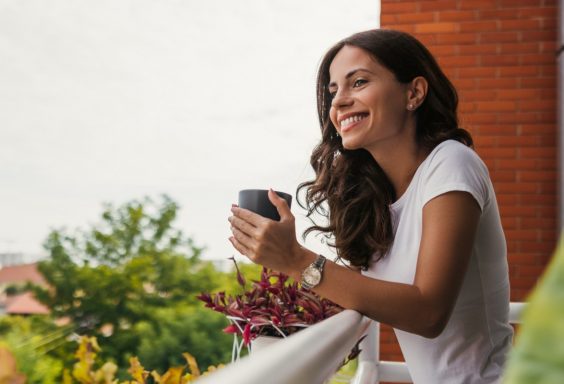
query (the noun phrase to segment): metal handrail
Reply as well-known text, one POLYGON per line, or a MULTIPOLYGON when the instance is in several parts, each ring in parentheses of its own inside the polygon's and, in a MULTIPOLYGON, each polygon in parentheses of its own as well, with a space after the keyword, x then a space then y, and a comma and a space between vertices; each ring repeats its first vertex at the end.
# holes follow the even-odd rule
MULTIPOLYGON (((354 384, 374 384, 382 381, 394 383, 410 383, 412 380, 405 362, 396 362, 380 361, 379 356, 379 323, 373 321, 369 328, 368 335, 362 343, 360 347, 362 351, 359 357, 359 363, 356 374, 351 383, 354 384)), ((526 306, 526 303, 518 302, 511 302, 509 310, 509 321, 512 325, 521 323, 521 319, 522 313, 526 306)))
MULTIPOLYGON (((197 384, 265 384, 321 384, 330 379, 354 345, 363 335, 367 334, 361 345, 361 351, 357 373, 350 383, 357 384, 373 384, 383 381, 399 383, 412 381, 407 366, 404 362, 393 362, 379 361, 379 323, 373 321, 352 310, 346 310, 334 316, 262 349, 258 352, 244 358, 198 380, 197 384)), ((512 324, 520 323, 520 317, 526 303, 510 303, 509 319, 512 324)))
POLYGON ((267 384, 320 384, 329 379, 335 372, 356 343, 367 331, 371 321, 355 311, 346 310, 334 316, 275 343, 232 364, 198 380, 197 384, 267 384))

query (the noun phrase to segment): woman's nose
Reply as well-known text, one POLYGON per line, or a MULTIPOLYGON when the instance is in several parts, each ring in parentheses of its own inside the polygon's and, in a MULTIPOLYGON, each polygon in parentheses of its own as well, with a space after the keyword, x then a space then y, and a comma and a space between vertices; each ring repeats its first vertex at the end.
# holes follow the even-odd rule
POLYGON ((336 107, 341 107, 350 105, 352 103, 352 99, 349 95, 345 93, 337 92, 337 93, 332 100, 331 106, 336 107))

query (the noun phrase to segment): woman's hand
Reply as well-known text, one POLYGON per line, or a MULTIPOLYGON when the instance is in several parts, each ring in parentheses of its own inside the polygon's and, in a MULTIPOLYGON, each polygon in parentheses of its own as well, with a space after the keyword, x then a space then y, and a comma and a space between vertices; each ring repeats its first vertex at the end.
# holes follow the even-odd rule
POLYGON ((253 262, 281 272, 289 274, 301 268, 302 248, 296 240, 295 218, 285 200, 277 195, 271 188, 267 194, 271 202, 276 207, 281 219, 276 221, 263 217, 248 210, 233 206, 230 211, 234 214, 228 219, 231 224, 232 235, 229 239, 236 250, 243 255, 247 256, 253 262))

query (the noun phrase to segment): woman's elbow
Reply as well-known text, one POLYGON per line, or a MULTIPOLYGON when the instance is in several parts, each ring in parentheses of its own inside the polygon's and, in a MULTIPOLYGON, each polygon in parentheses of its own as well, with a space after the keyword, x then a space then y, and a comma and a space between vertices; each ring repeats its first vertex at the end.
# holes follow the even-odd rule
POLYGON ((446 313, 441 311, 432 314, 428 314, 423 321, 421 321, 420 325, 415 333, 421 336, 429 339, 433 339, 441 335, 444 330, 445 329, 449 319, 451 313, 446 313))

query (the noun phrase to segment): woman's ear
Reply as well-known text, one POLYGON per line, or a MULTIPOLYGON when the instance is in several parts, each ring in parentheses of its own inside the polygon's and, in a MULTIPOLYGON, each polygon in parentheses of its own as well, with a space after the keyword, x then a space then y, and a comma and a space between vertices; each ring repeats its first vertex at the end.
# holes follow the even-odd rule
POLYGON ((428 87, 428 83, 426 79, 422 76, 418 76, 413 79, 408 86, 407 99, 407 110, 413 111, 417 109, 423 102, 427 94, 428 87))

